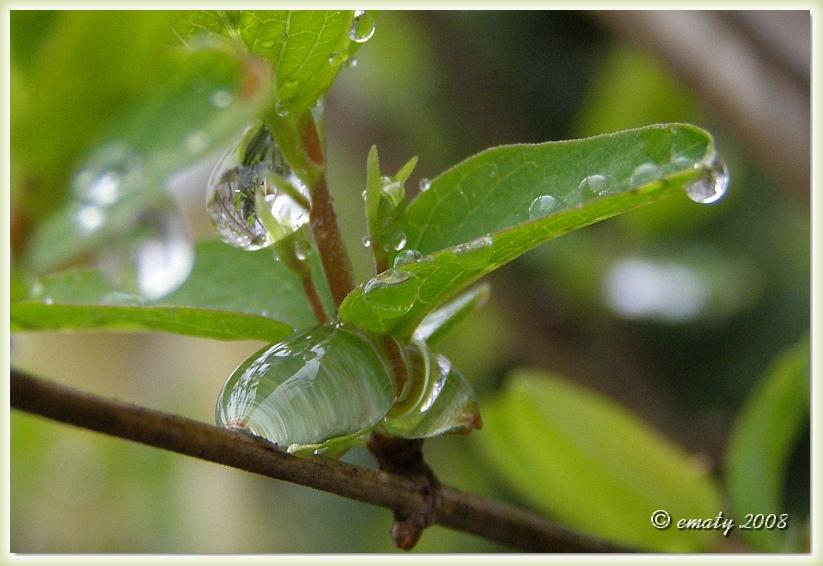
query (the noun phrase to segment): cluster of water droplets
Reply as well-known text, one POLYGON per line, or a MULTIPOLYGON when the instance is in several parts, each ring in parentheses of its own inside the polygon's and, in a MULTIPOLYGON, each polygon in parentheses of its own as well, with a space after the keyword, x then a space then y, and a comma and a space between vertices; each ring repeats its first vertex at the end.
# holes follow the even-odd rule
POLYGON ((223 241, 233 246, 247 250, 255 250, 268 246, 292 233, 309 221, 310 202, 308 188, 293 172, 280 151, 267 127, 263 124, 257 124, 247 129, 237 146, 229 150, 217 164, 208 183, 207 196, 207 210, 214 226, 223 241))

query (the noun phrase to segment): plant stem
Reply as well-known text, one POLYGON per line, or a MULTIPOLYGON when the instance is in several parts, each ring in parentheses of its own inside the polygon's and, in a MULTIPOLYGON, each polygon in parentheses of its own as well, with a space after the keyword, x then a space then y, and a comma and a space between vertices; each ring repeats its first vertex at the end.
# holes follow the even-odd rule
MULTIPOLYGON (((10 404, 13 408, 61 422, 269 477, 302 485, 393 510, 418 510, 423 514, 431 503, 415 478, 368 469, 327 458, 301 458, 288 454, 262 438, 217 427, 182 417, 99 397, 35 378, 12 368, 10 372, 10 404)), ((439 505, 433 522, 531 552, 637 552, 573 532, 555 523, 502 503, 468 494, 441 484, 438 488, 439 505)))
POLYGON ((280 247, 276 253, 292 271, 299 276, 306 296, 312 308, 319 325, 329 322, 329 318, 318 291, 310 268, 305 261, 298 259, 294 246, 289 243, 280 247))

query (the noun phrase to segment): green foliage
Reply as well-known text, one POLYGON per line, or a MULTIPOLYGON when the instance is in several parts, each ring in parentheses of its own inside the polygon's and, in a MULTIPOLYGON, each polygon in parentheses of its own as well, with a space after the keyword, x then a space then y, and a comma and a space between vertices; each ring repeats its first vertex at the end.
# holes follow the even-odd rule
MULTIPOLYGON (((10 316, 11 331, 83 330, 160 331, 211 339, 280 341, 310 334, 319 324, 306 291, 307 280, 314 283, 325 311, 364 330, 360 355, 383 339, 425 342, 425 379, 410 382, 406 397, 383 402, 380 413, 352 434, 301 444, 300 454, 321 448, 340 455, 389 412, 379 426, 399 436, 422 437, 448 430, 460 416, 453 406, 475 400, 469 382, 458 376, 444 386, 431 366, 448 375, 451 362, 430 350, 490 296, 488 284, 470 285, 546 241, 653 202, 665 201, 668 208, 629 217, 643 230, 684 221, 697 207, 671 196, 724 174, 711 136, 704 129, 681 123, 667 123, 570 141, 498 146, 476 154, 434 178, 414 200, 407 202, 405 186, 418 159, 414 157, 393 176, 382 176, 375 146, 366 160, 366 225, 378 273, 353 290, 336 313, 315 242, 302 269, 295 269, 297 243, 312 241, 306 229, 280 243, 284 248, 244 251, 211 239, 195 246, 193 271, 181 286, 159 298, 145 298, 112 284, 100 270, 87 266, 95 254, 133 237, 133 229, 149 211, 166 202, 164 187, 170 176, 234 142, 249 124, 264 121, 297 176, 313 189, 326 170, 324 148, 312 153, 307 140, 323 140, 323 101, 342 68, 350 63, 373 22, 350 11, 234 11, 173 13, 117 12, 12 13, 11 112, 12 209, 32 231, 22 254, 14 247, 10 316), (100 220, 91 230, 77 219, 94 206, 100 220), (117 191, 107 192, 106 175, 115 169, 117 191)), ((718 549, 718 533, 654 529, 649 521, 652 511, 665 508, 674 518, 717 516, 725 494, 698 462, 617 404, 541 371, 518 371, 497 391, 480 400, 486 431, 472 436, 491 473, 526 503, 576 529, 620 543, 658 551, 688 552, 718 549)), ((803 342, 774 366, 739 415, 729 443, 724 486, 737 514, 781 512, 787 460, 809 412, 809 343, 803 342)), ((679 120, 689 106, 672 84, 631 56, 610 61, 607 85, 578 129, 595 134, 598 124, 623 123, 611 110, 624 96, 652 98, 662 121, 679 120)), ((562 249, 565 283, 587 297, 594 296, 593 257, 600 271, 622 241, 609 248, 583 236, 562 249)), ((781 531, 739 532, 748 545, 763 551, 786 550, 786 538, 781 531)), ((717 274, 730 298, 746 296, 717 274)), ((647 123, 642 108, 622 120, 647 123)), ((435 121, 430 115, 415 117, 415 127, 435 121)), ((366 370, 392 365, 383 357, 366 370)), ((405 96, 416 86, 409 81, 398 94, 405 96)), ((18 423, 15 450, 23 442, 18 423)), ((475 471, 474 460, 460 469, 475 471)))
POLYGON ((688 552, 707 550, 718 533, 686 531, 673 528, 658 530, 652 527, 650 519, 656 510, 666 510, 674 519, 715 517, 720 506, 719 493, 707 471, 681 449, 614 402, 553 375, 531 371, 521 371, 511 376, 504 390, 482 403, 485 429, 475 440, 478 448, 512 489, 527 502, 572 527, 616 542, 657 551, 688 552))
MULTIPOLYGON (((806 338, 785 352, 773 365, 750 395, 737 417, 728 442, 725 466, 725 477, 731 501, 738 516, 742 518, 747 514, 782 514, 788 511, 784 505, 784 491, 788 460, 804 426, 808 423, 810 407, 810 341, 806 338)), ((793 550, 785 546, 787 538, 785 531, 769 529, 759 530, 741 530, 740 535, 753 547, 766 552, 783 552, 793 550)), ((795 530, 802 527, 794 516, 795 523, 790 526, 795 530)))

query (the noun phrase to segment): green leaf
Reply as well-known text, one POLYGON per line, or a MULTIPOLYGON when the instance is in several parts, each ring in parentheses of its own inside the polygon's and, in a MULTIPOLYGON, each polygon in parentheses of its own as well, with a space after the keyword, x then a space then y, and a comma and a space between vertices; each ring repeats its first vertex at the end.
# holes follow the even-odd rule
MULTIPOLYGON (((780 356, 745 402, 731 430, 726 453, 725 474, 728 492, 737 515, 742 522, 747 513, 767 515, 771 513, 779 515, 787 511, 784 506, 783 493, 788 462, 802 429, 808 422, 810 407, 810 343, 807 337, 780 356)), ((753 547, 765 552, 786 552, 787 532, 778 529, 742 530, 738 533, 753 547)), ((791 516, 790 526, 800 528, 802 518, 791 516)))
POLYGON ((711 136, 704 130, 684 124, 659 125, 579 140, 493 148, 476 155, 437 177, 410 205, 397 226, 406 236, 406 250, 415 250, 425 257, 399 267, 400 274, 382 276, 396 282, 391 292, 384 292, 384 286, 368 282, 352 292, 341 305, 340 318, 372 331, 408 336, 427 313, 484 275, 547 240, 680 191, 693 183, 712 182, 721 172, 711 136), (400 300, 407 302, 402 309, 389 309, 385 303, 400 300), (364 290, 380 287, 381 292, 370 297, 364 290))
POLYGON ((484 431, 473 436, 477 447, 513 491, 537 508, 574 529, 618 543, 654 551, 689 552, 709 549, 720 533, 716 531, 681 530, 675 526, 680 519, 714 519, 721 509, 718 492, 707 470, 672 442, 647 426, 630 412, 608 399, 552 375, 533 371, 522 371, 512 375, 504 391, 483 403, 484 431), (659 530, 651 524, 652 514, 658 510, 666 510, 672 517, 672 528, 659 530))
POLYGON ((193 14, 188 20, 175 27, 180 36, 192 43, 203 33, 241 43, 249 52, 266 58, 274 69, 273 98, 279 107, 277 112, 299 115, 330 89, 341 66, 350 56, 350 45, 354 46, 349 37, 354 11, 281 10, 277 11, 204 11, 193 14))
POLYGON ((262 88, 250 93, 244 91, 244 84, 251 74, 264 83, 265 77, 258 76, 259 69, 237 53, 208 49, 201 49, 180 54, 169 68, 162 88, 131 113, 112 125, 103 137, 105 141, 87 156, 72 182, 75 199, 40 227, 29 248, 28 265, 35 273, 43 273, 61 266, 87 252, 108 243, 132 227, 144 210, 163 197, 164 181, 174 172, 201 159, 230 140, 259 113, 266 100, 262 88), (89 218, 96 220, 91 224, 83 220, 89 218))
POLYGON ((255 339, 270 341, 280 340, 292 333, 292 329, 305 330, 317 324, 298 277, 281 262, 275 261, 270 250, 250 252, 237 249, 217 241, 198 243, 194 268, 186 282, 172 294, 161 299, 147 301, 119 292, 108 284, 97 271, 75 270, 36 281, 28 297, 11 305, 11 331, 103 329, 162 331, 225 340, 255 339))

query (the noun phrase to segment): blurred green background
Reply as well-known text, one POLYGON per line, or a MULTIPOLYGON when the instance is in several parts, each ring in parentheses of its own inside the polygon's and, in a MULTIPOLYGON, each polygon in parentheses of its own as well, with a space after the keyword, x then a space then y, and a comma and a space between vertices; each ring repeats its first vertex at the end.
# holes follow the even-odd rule
MULTIPOLYGON (((545 368, 609 395, 701 459, 718 475, 730 422, 746 396, 780 351, 799 340, 810 328, 810 196, 802 165, 788 173, 764 159, 763 143, 726 115, 693 77, 649 47, 622 39, 619 22, 598 14, 571 12, 383 12, 378 16, 376 32, 339 77, 325 104, 330 184, 359 283, 370 277, 370 255, 360 242, 366 231, 361 199, 368 148, 376 142, 383 170, 393 172, 416 154, 420 161, 407 188, 413 196, 419 182, 492 145, 568 139, 664 121, 687 121, 710 130, 729 166, 732 180, 727 198, 714 206, 698 206, 684 197, 669 199, 548 242, 490 276, 491 301, 450 336, 441 349, 473 383, 481 400, 500 388, 511 370, 522 367, 545 368)), ((11 412, 10 540, 12 552, 172 552, 176 553, 391 552, 391 513, 337 497, 11 412)), ((90 112, 103 122, 145 94, 155 76, 150 57, 177 42, 169 27, 177 15, 156 11, 128 20, 99 29, 102 16, 49 12, 11 13, 12 260, 24 245, 33 217, 63 201, 69 177, 95 135, 82 119, 90 112), (90 45, 83 65, 58 57, 66 45, 90 45), (104 79, 119 96, 101 100, 93 86, 104 79), (66 91, 41 89, 56 72, 66 91), (78 83, 87 85, 88 99, 72 100, 78 83)), ((255 342, 227 343, 162 334, 15 334, 11 340, 11 364, 37 375, 95 393, 213 423, 214 401, 229 372, 262 345, 255 342)), ((496 477, 477 448, 484 440, 482 430, 467 438, 443 437, 426 441, 425 456, 442 481, 473 493, 531 506, 496 477)), ((204 189, 216 156, 174 180, 172 188, 195 238, 213 237, 204 209, 204 189)), ((788 511, 804 517, 809 511, 810 434, 803 434, 791 459, 785 496, 788 511)), ((436 526, 425 532, 416 552, 505 552, 505 547, 436 526)), ((373 468, 367 451, 356 448, 343 459, 373 468)))

